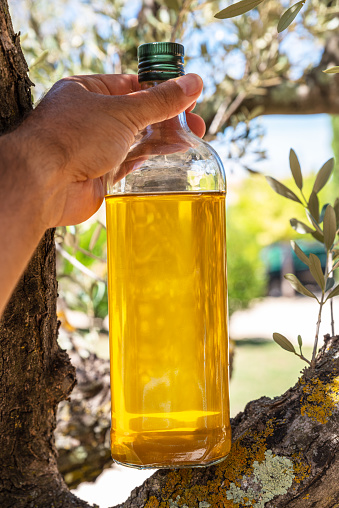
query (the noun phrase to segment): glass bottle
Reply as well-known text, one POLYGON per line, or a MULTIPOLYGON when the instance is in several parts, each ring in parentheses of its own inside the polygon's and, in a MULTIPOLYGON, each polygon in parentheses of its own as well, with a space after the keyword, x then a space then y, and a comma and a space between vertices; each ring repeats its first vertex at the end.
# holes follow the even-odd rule
MULTIPOLYGON (((228 343, 225 208, 226 184, 222 163, 214 150, 189 130, 184 112, 175 118, 148 126, 136 139, 118 173, 125 176, 116 182, 111 174, 106 179, 106 201, 108 252, 108 270, 112 417, 111 439, 112 457, 117 463, 138 468, 169 468, 207 466, 223 460, 229 452, 231 444, 228 385, 228 343)), ((183 75, 184 46, 174 43, 149 43, 138 47, 139 66, 138 74, 142 89, 155 86, 164 80, 183 75)))

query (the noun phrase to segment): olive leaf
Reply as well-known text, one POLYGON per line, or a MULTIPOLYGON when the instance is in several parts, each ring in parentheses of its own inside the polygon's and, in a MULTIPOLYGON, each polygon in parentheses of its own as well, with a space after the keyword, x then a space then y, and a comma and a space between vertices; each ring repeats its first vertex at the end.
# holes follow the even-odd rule
POLYGON ((325 185, 330 177, 334 167, 334 159, 332 158, 325 162, 324 164, 319 171, 316 176, 316 178, 313 187, 313 192, 318 193, 325 185))
POLYGON ((325 302, 329 299, 339 295, 339 285, 337 285, 329 294, 326 299, 325 302))
POLYGON ((328 291, 333 287, 335 283, 335 279, 332 277, 330 277, 327 279, 325 291, 327 292, 328 291))
POLYGON ((272 177, 266 176, 266 179, 269 184, 275 192, 282 196, 294 201, 301 203, 300 199, 296 196, 296 194, 283 184, 278 181, 272 177))
POLYGON ((305 287, 303 285, 294 274, 289 273, 284 275, 284 278, 289 281, 293 288, 298 292, 306 296, 308 296, 314 298, 318 301, 318 298, 310 291, 305 287))
POLYGON ((310 212, 306 209, 306 214, 310 222, 315 228, 317 232, 321 235, 323 235, 323 232, 320 227, 318 223, 313 217, 310 212))
POLYGON ((217 13, 214 18, 221 19, 225 19, 237 16, 245 13, 251 10, 256 7, 264 1, 262 0, 241 0, 241 1, 231 5, 217 13))
POLYGON ((339 267, 339 261, 337 261, 334 265, 332 269, 333 271, 339 267))
POLYGON ((331 67, 323 71, 325 73, 330 74, 335 73, 339 73, 339 66, 335 66, 331 67))
POLYGON ((334 209, 331 205, 328 205, 326 209, 324 217, 323 224, 324 243, 327 249, 330 250, 333 244, 336 234, 336 215, 334 209))
POLYGON ((312 191, 308 201, 308 208, 311 214, 314 218, 315 220, 319 222, 319 201, 318 197, 316 193, 312 191))
POLYGON ((303 185, 303 181, 300 164, 297 156, 294 150, 290 148, 289 159, 290 167, 292 175, 297 186, 300 190, 302 189, 303 185))
POLYGON ((309 258, 308 257, 297 244, 295 241, 291 241, 291 246, 293 250, 299 259, 308 266, 309 262, 309 258))
POLYGON ((309 268, 312 275, 314 279, 322 290, 323 292, 325 288, 325 280, 324 275, 322 269, 320 260, 315 254, 311 253, 309 257, 309 268))
POLYGON ((301 335, 298 335, 298 344, 301 352, 302 343, 302 339, 301 335))
POLYGON ((308 233, 312 233, 315 231, 309 227, 309 226, 298 220, 294 218, 292 218, 291 220, 290 218, 290 223, 293 229, 299 233, 304 234, 308 233))
POLYGON ((336 198, 334 205, 334 208, 336 216, 336 225, 338 229, 339 227, 339 198, 336 198))
POLYGON ((278 28, 277 26, 278 33, 280 33, 284 30, 292 23, 299 12, 303 6, 305 2, 305 0, 303 0, 298 2, 285 11, 282 15, 278 23, 278 28))
POLYGON ((323 221, 327 206, 328 206, 328 203, 327 203, 323 205, 319 218, 319 223, 320 225, 323 221))
POLYGON ((275 332, 273 334, 273 340, 282 348, 287 351, 294 353, 296 353, 295 349, 292 343, 283 335, 279 333, 275 332))
POLYGON ((321 243, 324 243, 323 235, 321 232, 321 235, 318 231, 314 231, 311 233, 313 237, 314 238, 321 243))

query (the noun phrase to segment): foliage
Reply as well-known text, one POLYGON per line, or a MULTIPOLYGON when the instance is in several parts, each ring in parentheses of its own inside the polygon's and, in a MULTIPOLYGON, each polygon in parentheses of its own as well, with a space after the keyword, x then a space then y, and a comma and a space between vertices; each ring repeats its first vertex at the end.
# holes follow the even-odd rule
MULTIPOLYGON (((319 309, 313 353, 311 363, 302 355, 302 337, 298 335, 298 343, 300 351, 299 355, 290 341, 280 333, 273 333, 273 339, 284 349, 295 354, 314 367, 317 348, 322 309, 327 300, 339 295, 339 285, 335 286, 334 272, 339 266, 339 242, 336 238, 339 234, 339 197, 337 197, 333 206, 327 202, 320 211, 318 194, 328 182, 334 168, 334 160, 330 159, 321 167, 316 176, 311 192, 307 199, 303 190, 303 179, 300 164, 295 152, 291 148, 290 155, 290 168, 295 184, 299 191, 299 197, 287 187, 271 177, 267 177, 268 182, 276 193, 290 200, 298 202, 304 207, 310 226, 294 218, 290 219, 291 227, 301 233, 310 234, 326 247, 326 261, 325 272, 323 273, 319 257, 311 253, 308 257, 295 241, 291 242, 292 247, 298 258, 308 266, 312 276, 321 291, 320 299, 312 292, 305 287, 294 274, 286 274, 285 277, 296 291, 306 296, 316 299, 319 304, 319 309)), ((332 314, 332 335, 334 335, 333 322, 332 314)))
MULTIPOLYGON (((244 14, 256 8, 265 1, 263 0, 241 0, 238 2, 236 2, 216 14, 215 17, 219 19, 223 19, 232 18, 239 15, 244 14)), ((277 27, 278 34, 280 33, 289 27, 303 7, 306 1, 307 0, 301 0, 291 6, 286 10, 283 13, 280 17, 277 27)), ((318 6, 320 7, 319 11, 327 11, 327 14, 331 14, 333 11, 332 7, 332 2, 329 0, 324 2, 322 6, 318 6)), ((309 5, 313 3, 310 1, 309 5)))

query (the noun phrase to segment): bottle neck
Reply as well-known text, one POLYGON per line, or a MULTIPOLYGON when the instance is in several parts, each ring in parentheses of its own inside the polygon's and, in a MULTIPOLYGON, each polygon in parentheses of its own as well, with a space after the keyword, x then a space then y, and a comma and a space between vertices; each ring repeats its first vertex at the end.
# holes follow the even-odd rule
MULTIPOLYGON (((191 132, 188 126, 185 112, 183 112, 178 115, 168 120, 163 121, 152 125, 146 128, 146 130, 151 128, 153 130, 157 128, 175 130, 183 130, 187 132, 191 132)), ((162 79, 158 81, 144 81, 140 83, 141 90, 145 90, 156 86, 164 82, 162 79)))

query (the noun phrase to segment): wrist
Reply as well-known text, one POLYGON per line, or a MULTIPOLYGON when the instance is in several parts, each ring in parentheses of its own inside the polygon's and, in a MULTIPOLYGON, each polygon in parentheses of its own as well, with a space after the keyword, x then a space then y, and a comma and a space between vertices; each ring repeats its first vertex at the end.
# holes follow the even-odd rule
POLYGON ((45 219, 43 209, 44 191, 41 176, 39 179, 37 169, 33 163, 31 152, 34 151, 34 146, 21 134, 20 127, 14 131, 1 137, 0 140, 0 147, 1 159, 0 163, 1 171, 0 202, 1 216, 14 219, 16 217, 20 220, 20 224, 27 223, 34 234, 41 236, 49 226, 45 219))
POLYGON ((63 193, 61 191, 65 185, 65 180, 60 173, 60 168, 65 165, 64 149, 58 146, 56 133, 52 131, 41 122, 37 122, 34 117, 36 113, 32 112, 30 116, 13 132, 5 136, 6 152, 15 156, 10 156, 9 164, 13 166, 13 172, 16 184, 20 179, 18 191, 22 200, 22 206, 27 208, 38 229, 43 232, 57 223, 58 211, 62 208, 63 204, 60 199, 63 193))

